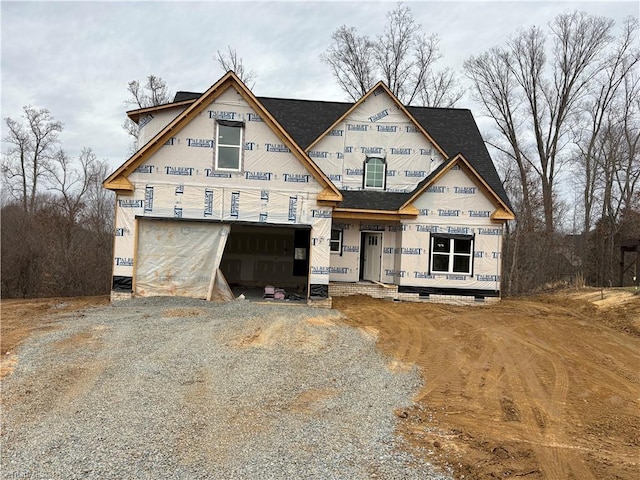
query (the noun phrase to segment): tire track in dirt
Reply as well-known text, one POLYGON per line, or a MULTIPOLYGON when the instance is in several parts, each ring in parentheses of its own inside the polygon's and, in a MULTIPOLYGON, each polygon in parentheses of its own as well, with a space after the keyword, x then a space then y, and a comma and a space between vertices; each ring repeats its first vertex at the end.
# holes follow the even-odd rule
POLYGON ((532 341, 528 337, 526 341, 521 340, 515 335, 510 335, 506 342, 510 344, 520 344, 523 348, 527 348, 532 350, 528 361, 524 362, 523 365, 531 365, 533 375, 522 375, 534 397, 542 399, 547 398, 546 405, 546 413, 553 422, 558 423, 564 421, 564 407, 568 393, 568 373, 566 367, 563 365, 564 359, 560 357, 548 347, 540 346, 538 342, 532 341), (548 374, 542 366, 540 361, 533 361, 531 360, 543 358, 550 362, 553 370, 553 379, 548 378, 548 374), (553 382, 553 387, 550 395, 545 388, 545 385, 551 385, 553 382))
POLYGON ((47 354, 66 354, 74 360, 64 364, 59 368, 53 369, 42 369, 25 376, 18 389, 22 392, 20 396, 14 397, 14 403, 19 399, 19 408, 28 422, 38 423, 42 417, 52 412, 59 412, 66 411, 86 401, 86 397, 93 389, 110 364, 109 360, 104 358, 106 327, 101 326, 88 330, 82 330, 66 336, 55 342, 47 343, 44 347, 47 354))
POLYGON ((351 319, 357 317, 357 323, 379 331, 378 344, 385 352, 406 363, 415 362, 421 369, 425 384, 416 397, 421 407, 409 411, 399 427, 407 439, 431 450, 430 460, 438 462, 448 459, 447 465, 466 478, 570 478, 592 480, 603 478, 631 479, 636 459, 632 446, 640 444, 638 422, 629 413, 640 404, 638 382, 630 365, 638 361, 638 342, 636 338, 608 329, 596 320, 598 311, 584 303, 549 299, 508 300, 492 307, 454 307, 426 304, 395 304, 369 299, 358 299, 342 311, 351 319), (380 314, 371 319, 370 308, 379 310, 380 314))
MULTIPOLYGON (((507 373, 506 381, 512 386, 510 392, 515 407, 520 413, 519 418, 520 428, 514 429, 521 439, 535 440, 531 445, 537 457, 546 478, 554 479, 569 478, 568 473, 571 469, 571 465, 564 457, 565 453, 557 448, 547 448, 547 443, 559 441, 556 425, 564 420, 560 401, 566 397, 566 390, 563 386, 564 381, 554 379, 554 386, 550 395, 541 385, 548 382, 532 355, 530 360, 524 364, 532 366, 527 372, 521 369, 515 354, 521 348, 527 348, 526 343, 520 341, 508 333, 500 340, 502 363, 507 373), (542 412, 539 406, 543 405, 542 412)), ((587 480, 595 478, 591 475, 579 477, 587 480)), ((554 366, 558 360, 551 360, 554 366)))
POLYGON ((531 398, 546 399, 545 408, 542 413, 532 403, 528 405, 534 413, 534 419, 538 426, 545 425, 540 431, 536 449, 540 451, 544 471, 549 473, 548 478, 570 478, 571 473, 575 474, 577 478, 588 480, 596 478, 591 470, 584 465, 584 458, 574 449, 560 448, 558 442, 566 444, 574 440, 567 437, 562 426, 567 424, 566 405, 569 389, 569 375, 565 363, 568 358, 549 347, 546 343, 536 339, 531 334, 519 336, 509 333, 507 342, 510 346, 519 344, 524 348, 530 348, 535 354, 536 361, 530 361, 533 374, 528 376, 523 370, 520 375, 529 389, 519 401, 526 402, 531 398), (541 363, 541 358, 550 362, 553 370, 553 378, 551 383, 546 376, 546 372, 541 363), (546 383, 553 384, 550 394, 543 388, 546 383))

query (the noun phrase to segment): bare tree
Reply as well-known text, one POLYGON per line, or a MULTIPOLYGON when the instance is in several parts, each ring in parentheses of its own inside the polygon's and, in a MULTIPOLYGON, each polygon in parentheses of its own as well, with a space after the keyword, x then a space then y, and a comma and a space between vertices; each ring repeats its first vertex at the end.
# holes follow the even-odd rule
POLYGON ((6 199, 2 202, 1 244, 2 272, 0 286, 3 297, 24 297, 103 294, 109 291, 113 229, 113 193, 102 188, 101 181, 108 173, 109 168, 106 162, 97 160, 91 149, 85 148, 77 161, 71 161, 61 148, 57 150, 48 166, 48 192, 37 193, 33 210, 25 213, 21 201, 6 199))
POLYGON ((97 159, 91 148, 84 147, 78 159, 78 167, 74 166, 64 151, 60 149, 49 166, 51 190, 57 193, 57 204, 63 217, 67 218, 69 225, 75 225, 79 222, 81 213, 85 207, 85 197, 91 185, 99 181, 97 177, 97 159))
MULTIPOLYGON (((133 80, 128 83, 127 89, 129 96, 124 102, 127 107, 136 109, 162 105, 170 102, 171 98, 165 81, 160 77, 153 75, 149 75, 146 79, 145 83, 141 84, 138 80, 133 80)), ((132 148, 135 152, 138 135, 138 125, 127 117, 122 124, 122 128, 136 140, 132 148)))
POLYGON ((637 187, 640 177, 640 81, 637 75, 626 77, 621 101, 616 103, 616 107, 607 118, 597 141, 595 156, 599 181, 597 185, 601 192, 601 211, 600 218, 608 221, 611 226, 616 225, 625 211, 638 208, 637 197, 637 187))
POLYGON ((547 34, 535 26, 518 32, 505 47, 497 48, 477 57, 472 57, 465 62, 465 72, 472 81, 476 96, 482 99, 486 110, 495 120, 506 141, 508 152, 515 157, 520 157, 519 163, 528 164, 535 172, 541 187, 546 232, 553 232, 555 228, 555 184, 558 173, 570 158, 566 145, 570 140, 570 127, 590 83, 602 68, 602 52, 610 45, 613 20, 602 17, 590 16, 583 12, 559 14, 551 23, 547 34), (552 41, 551 56, 547 57, 546 38, 552 41), (508 73, 503 73, 499 78, 501 69, 506 69, 508 73))
MULTIPOLYGON (((623 138, 630 132, 637 117, 633 108, 638 96, 637 74, 634 75, 640 62, 640 52, 637 48, 638 20, 630 17, 624 24, 623 31, 616 45, 607 57, 601 70, 592 82, 582 106, 581 121, 576 123, 574 135, 578 151, 577 173, 583 180, 583 191, 582 198, 584 206, 582 232, 589 232, 592 224, 594 207, 597 200, 596 188, 603 177, 613 180, 607 173, 603 174, 602 170, 610 161, 619 162, 624 158, 631 159, 634 154, 611 158, 599 158, 599 154, 604 153, 598 145, 604 142, 611 144, 611 140, 616 137, 623 143, 623 138), (614 135, 615 128, 614 124, 619 122, 623 124, 617 129, 621 135, 614 135), (621 119, 617 112, 623 112, 621 119), (602 140, 603 130, 607 130, 602 140)), ((629 171, 620 165, 620 171, 629 171)))
POLYGON ((426 36, 421 30, 421 25, 416 23, 409 7, 399 2, 395 9, 387 13, 387 21, 383 33, 374 39, 365 35, 359 36, 355 27, 340 26, 332 35, 332 42, 321 56, 321 60, 328 64, 339 85, 353 101, 357 101, 381 78, 395 95, 407 106, 419 101, 423 106, 444 107, 453 106, 463 95, 453 71, 446 69, 439 72, 434 71, 434 65, 442 56, 439 50, 437 35, 426 36))
POLYGON ((85 196, 85 207, 82 213, 82 221, 89 229, 97 234, 106 234, 110 243, 111 242, 114 228, 114 219, 115 193, 102 187, 102 180, 108 176, 111 172, 111 168, 106 160, 97 160, 92 166, 91 170, 92 174, 92 180, 89 184, 85 196))
POLYGON ((534 223, 535 212, 533 205, 531 190, 531 165, 526 156, 524 141, 521 137, 522 118, 524 109, 522 95, 519 91, 517 81, 513 72, 509 67, 512 62, 512 53, 504 48, 496 47, 476 57, 472 57, 464 63, 465 73, 471 80, 474 86, 473 97, 483 105, 485 111, 495 122, 499 135, 497 139, 490 139, 488 143, 514 162, 517 167, 519 190, 514 190, 520 193, 521 203, 519 214, 519 219, 525 230, 532 230, 534 223))
POLYGON ((97 160, 91 149, 84 148, 77 161, 72 161, 61 148, 58 136, 62 129, 62 123, 54 119, 48 110, 25 106, 21 122, 6 117, 6 150, 2 160, 3 186, 0 231, 2 248, 0 252, 1 259, 0 294, 4 297, 31 297, 60 295, 105 294, 109 288, 113 234, 113 210, 112 193, 102 189, 101 182, 108 174, 109 168, 106 163, 97 160))
POLYGON ((464 91, 460 86, 454 71, 447 67, 439 71, 428 71, 422 86, 419 90, 420 104, 424 106, 451 108, 464 96, 464 91))
POLYGON ((249 89, 253 89, 256 83, 257 75, 255 71, 251 70, 246 70, 242 58, 238 56, 235 49, 228 45, 227 48, 227 52, 216 51, 216 60, 221 69, 225 72, 232 70, 243 83, 247 85, 249 89))
POLYGON ((373 42, 367 36, 358 36, 355 28, 342 25, 332 35, 333 42, 320 58, 331 66, 333 74, 341 88, 346 92, 353 101, 357 101, 361 97, 375 84, 375 78, 373 62, 374 54, 373 42))
POLYGON ((617 181, 621 194, 623 210, 640 209, 640 193, 637 188, 640 183, 640 74, 636 69, 633 74, 625 77, 624 93, 623 97, 625 101, 621 110, 624 129, 624 142, 626 155, 621 160, 620 168, 616 170, 617 174, 617 181))
POLYGON ((59 142, 58 134, 62 131, 62 123, 55 120, 47 109, 37 109, 31 106, 24 106, 22 116, 25 122, 20 122, 7 117, 5 121, 8 132, 5 136, 4 140, 9 147, 3 160, 2 165, 3 180, 9 194, 22 203, 24 212, 33 213, 37 194, 42 181, 48 172, 48 166, 55 153, 55 149, 59 142))
POLYGON ((170 102, 170 98, 166 82, 159 77, 150 74, 143 85, 137 80, 129 81, 127 89, 130 95, 129 99, 125 100, 125 104, 137 108, 144 108, 161 105, 170 102))

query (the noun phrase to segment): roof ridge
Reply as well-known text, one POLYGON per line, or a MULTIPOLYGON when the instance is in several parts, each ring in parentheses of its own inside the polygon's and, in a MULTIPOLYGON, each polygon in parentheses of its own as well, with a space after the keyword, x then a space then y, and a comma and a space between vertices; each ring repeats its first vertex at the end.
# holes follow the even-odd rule
POLYGON ((441 107, 419 106, 409 105, 405 107, 410 109, 431 110, 436 110, 443 111, 441 110, 460 111, 467 111, 471 112, 470 108, 445 107, 441 107))
POLYGON ((259 99, 278 100, 284 100, 302 102, 326 103, 345 105, 353 105, 355 102, 336 101, 328 100, 316 100, 308 99, 288 98, 268 96, 261 96, 259 95, 255 97, 259 99))
MULTIPOLYGON (((256 98, 260 99, 277 100, 303 102, 348 105, 353 105, 355 102, 333 100, 320 100, 301 98, 296 98, 260 95, 256 95, 256 98)), ((445 107, 422 106, 418 105, 405 105, 405 108, 411 109, 428 110, 436 110, 441 111, 445 110, 452 111, 466 111, 471 112, 471 108, 445 107)), ((184 91, 179 89, 174 97, 174 100, 179 94, 186 95, 196 95, 201 96, 202 92, 184 91)), ((168 104, 173 103, 177 103, 175 99, 174 101, 166 103, 168 104)))

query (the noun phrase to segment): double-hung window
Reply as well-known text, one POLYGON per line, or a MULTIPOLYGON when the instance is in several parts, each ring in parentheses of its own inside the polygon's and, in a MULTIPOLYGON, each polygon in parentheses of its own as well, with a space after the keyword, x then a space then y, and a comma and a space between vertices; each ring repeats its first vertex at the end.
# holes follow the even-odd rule
POLYGON ((383 158, 375 157, 370 157, 366 159, 364 166, 364 189, 378 189, 382 190, 385 188, 386 170, 386 163, 383 158))
POLYGON ((342 238, 343 232, 339 229, 331 229, 330 248, 331 253, 337 253, 342 254, 342 238))
POLYGON ((474 239, 472 235, 453 235, 431 234, 431 272, 436 273, 461 274, 472 275, 474 239))
POLYGON ((243 122, 220 120, 216 121, 216 133, 215 170, 226 170, 241 171, 243 144, 244 126, 243 122))

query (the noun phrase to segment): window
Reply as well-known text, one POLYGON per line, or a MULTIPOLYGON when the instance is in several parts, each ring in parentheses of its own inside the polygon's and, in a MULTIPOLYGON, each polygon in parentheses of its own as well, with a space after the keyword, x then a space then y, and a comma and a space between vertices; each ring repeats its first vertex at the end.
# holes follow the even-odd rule
POLYGON ((472 271, 473 245, 474 241, 473 236, 461 235, 434 235, 431 236, 431 271, 435 273, 441 273, 462 274, 471 275, 472 271))
POLYGON ((241 122, 219 120, 216 124, 216 139, 217 137, 215 156, 215 170, 232 170, 237 171, 241 170, 241 164, 243 140, 243 130, 244 124, 241 122))
POLYGON ((364 170, 364 189, 385 189, 386 169, 386 164, 383 158, 374 157, 366 158, 364 170))
POLYGON ((330 247, 330 251, 342 254, 342 236, 343 232, 339 229, 332 229, 331 232, 330 247))

